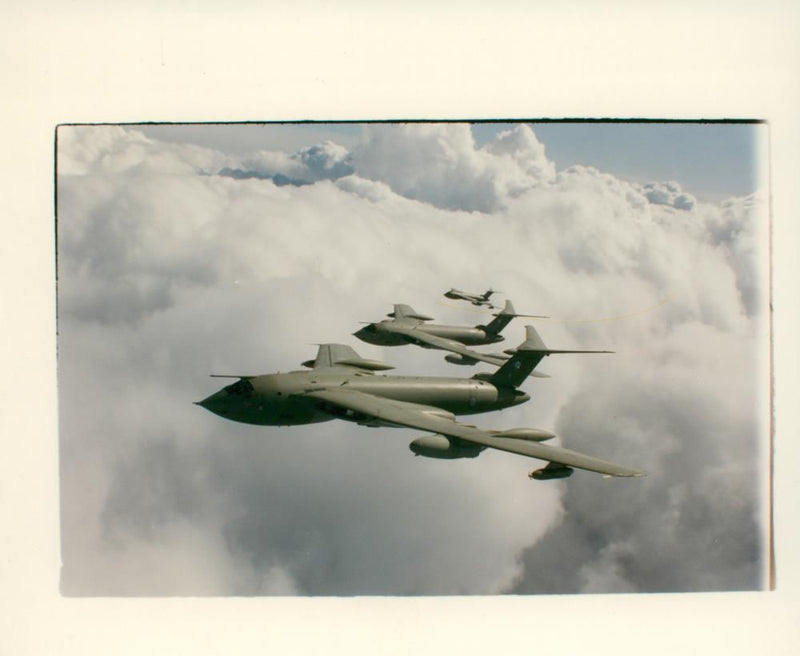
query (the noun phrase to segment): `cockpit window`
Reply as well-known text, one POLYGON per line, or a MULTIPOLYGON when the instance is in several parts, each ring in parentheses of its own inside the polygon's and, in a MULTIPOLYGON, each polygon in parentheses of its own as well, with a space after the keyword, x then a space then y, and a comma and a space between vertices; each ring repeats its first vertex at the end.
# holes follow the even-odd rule
POLYGON ((242 379, 233 384, 229 385, 225 389, 229 394, 234 395, 248 395, 252 393, 254 389, 253 385, 250 381, 246 379, 242 379))

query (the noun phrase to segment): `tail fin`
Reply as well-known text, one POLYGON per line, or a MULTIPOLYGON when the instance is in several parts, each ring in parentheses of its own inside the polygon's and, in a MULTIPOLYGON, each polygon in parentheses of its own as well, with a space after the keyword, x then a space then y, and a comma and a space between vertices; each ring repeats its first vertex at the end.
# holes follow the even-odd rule
POLYGON ((517 349, 510 359, 504 364, 489 378, 490 382, 499 387, 518 387, 531 373, 544 357, 553 354, 578 353, 613 353, 613 351, 597 350, 571 350, 551 349, 547 348, 538 333, 532 325, 526 325, 526 339, 517 349))
POLYGON ((510 300, 507 300, 502 310, 494 315, 495 318, 486 326, 479 326, 484 328, 487 333, 494 335, 499 334, 510 322, 516 315, 515 310, 510 300))
POLYGON ((543 315, 537 315, 517 314, 510 300, 507 300, 502 310, 498 313, 494 314, 495 319, 485 326, 477 326, 484 329, 488 333, 494 335, 499 334, 510 322, 514 317, 541 318, 549 318, 543 315))

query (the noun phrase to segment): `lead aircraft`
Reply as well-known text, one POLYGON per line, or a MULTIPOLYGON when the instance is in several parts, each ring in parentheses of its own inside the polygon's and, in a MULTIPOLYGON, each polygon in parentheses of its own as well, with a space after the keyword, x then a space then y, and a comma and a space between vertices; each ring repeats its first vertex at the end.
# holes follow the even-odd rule
POLYGON ((518 405, 529 400, 530 396, 518 388, 543 358, 552 354, 608 352, 547 349, 533 326, 526 326, 526 339, 494 374, 480 373, 470 378, 399 376, 375 373, 394 368, 379 361, 361 358, 351 347, 340 344, 321 344, 315 360, 302 363, 312 370, 260 375, 218 376, 240 379, 196 404, 226 419, 250 424, 288 426, 342 419, 363 425, 413 428, 433 433, 411 441, 410 448, 416 455, 447 459, 476 457, 488 447, 549 462, 546 466, 531 472, 529 476, 537 480, 565 478, 578 468, 616 477, 639 477, 646 472, 559 447, 541 443, 554 437, 552 433, 538 429, 487 430, 456 421, 456 416, 488 412, 518 405))

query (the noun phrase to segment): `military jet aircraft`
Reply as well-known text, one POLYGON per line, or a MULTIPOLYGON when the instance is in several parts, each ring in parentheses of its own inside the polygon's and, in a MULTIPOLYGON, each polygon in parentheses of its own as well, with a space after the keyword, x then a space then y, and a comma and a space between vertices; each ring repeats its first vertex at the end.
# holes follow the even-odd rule
POLYGON ((444 358, 453 364, 471 365, 481 361, 500 366, 508 359, 508 355, 500 354, 486 354, 465 348, 465 345, 481 345, 497 343, 504 340, 501 331, 516 317, 545 318, 538 315, 521 315, 516 313, 511 301, 507 300, 501 312, 495 314, 493 320, 486 325, 477 325, 473 327, 433 324, 425 323, 433 318, 419 313, 408 305, 395 303, 393 312, 387 315, 392 318, 369 324, 352 334, 365 342, 380 346, 395 346, 409 344, 452 352, 444 358))
POLYGON ((486 306, 493 309, 498 309, 489 302, 489 297, 499 291, 490 289, 483 294, 473 294, 452 288, 443 294, 445 297, 456 300, 465 300, 476 306, 486 306))
POLYGON ((578 468, 613 476, 644 476, 645 472, 566 449, 540 443, 555 436, 551 433, 537 429, 486 430, 457 422, 454 415, 484 413, 525 403, 531 397, 517 388, 543 358, 553 353, 585 353, 598 351, 573 351, 548 349, 532 326, 526 326, 527 338, 505 364, 492 374, 480 373, 468 379, 443 377, 397 376, 374 373, 394 368, 379 361, 361 358, 351 347, 339 344, 320 344, 315 360, 304 362, 312 370, 273 374, 226 376, 240 379, 197 403, 223 418, 250 424, 287 426, 342 419, 368 426, 406 427, 434 433, 413 440, 409 447, 416 455, 446 459, 475 457, 488 447, 546 461, 549 465, 528 474, 538 480, 565 478, 578 468))

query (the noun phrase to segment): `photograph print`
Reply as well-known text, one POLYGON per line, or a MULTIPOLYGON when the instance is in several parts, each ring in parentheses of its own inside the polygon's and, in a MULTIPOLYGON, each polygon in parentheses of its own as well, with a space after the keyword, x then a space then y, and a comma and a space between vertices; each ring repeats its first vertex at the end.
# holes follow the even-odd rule
POLYGON ((758 121, 538 121, 59 125, 55 135, 61 594, 68 597, 517 595, 768 590, 771 586, 770 216, 767 161, 768 125, 758 121))

